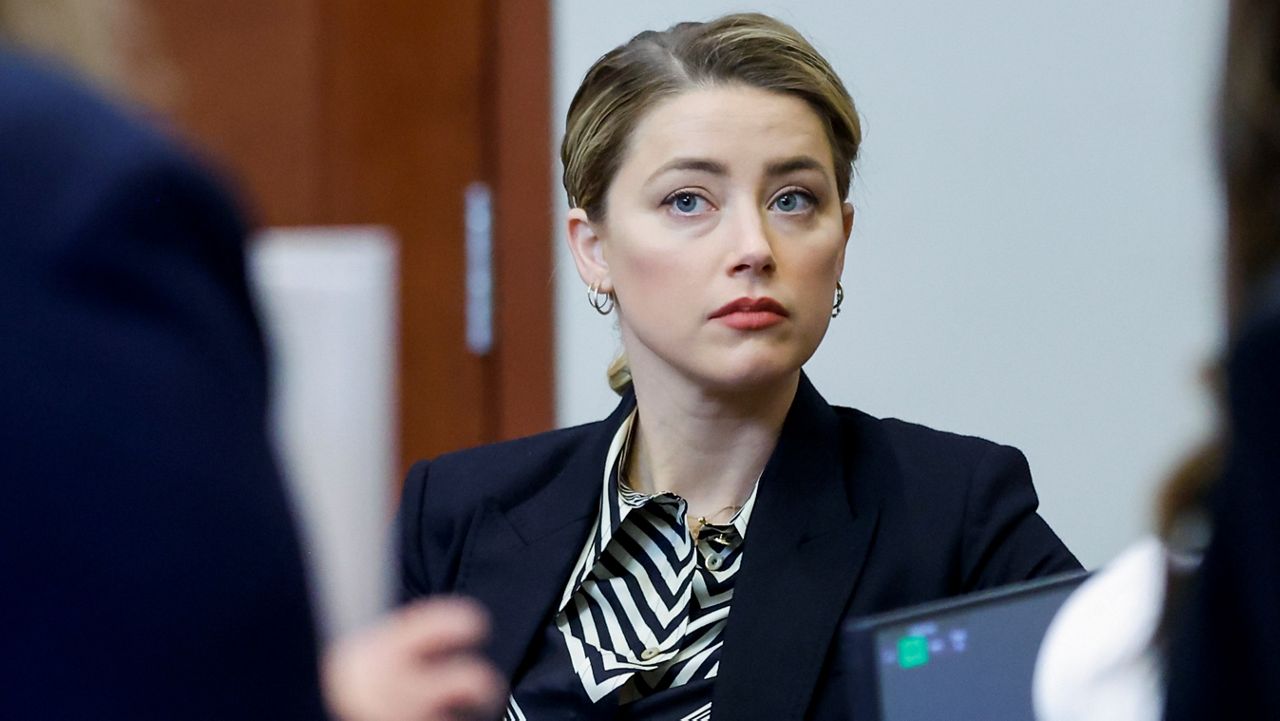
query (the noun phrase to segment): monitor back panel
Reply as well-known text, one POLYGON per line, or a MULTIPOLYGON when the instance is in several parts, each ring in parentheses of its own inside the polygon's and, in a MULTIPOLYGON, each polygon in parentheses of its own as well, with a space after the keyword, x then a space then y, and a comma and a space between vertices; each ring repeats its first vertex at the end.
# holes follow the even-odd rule
POLYGON ((854 623, 848 632, 855 671, 850 689, 857 719, 879 719, 883 721, 920 721, 942 719, 995 719, 1013 721, 1034 719, 1031 696, 1032 677, 1039 648, 1051 620, 1070 593, 1081 583, 1086 574, 1075 573, 928 605, 854 623))

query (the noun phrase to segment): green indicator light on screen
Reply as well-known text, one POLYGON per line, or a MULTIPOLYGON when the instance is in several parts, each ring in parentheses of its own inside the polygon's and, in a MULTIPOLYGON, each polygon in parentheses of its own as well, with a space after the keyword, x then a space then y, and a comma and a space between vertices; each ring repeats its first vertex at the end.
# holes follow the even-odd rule
POLYGON ((898 660, 901 668, 906 669, 921 666, 927 663, 929 659, 928 640, 923 636, 905 636, 898 641, 898 660))

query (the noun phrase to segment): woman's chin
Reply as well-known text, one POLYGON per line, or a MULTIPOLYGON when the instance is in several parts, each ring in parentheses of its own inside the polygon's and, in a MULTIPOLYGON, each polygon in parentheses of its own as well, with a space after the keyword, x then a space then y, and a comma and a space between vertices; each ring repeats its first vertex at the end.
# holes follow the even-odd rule
POLYGON ((721 367, 704 375, 702 384, 708 391, 718 394, 735 394, 763 392, 785 387, 794 382, 800 370, 800 366, 792 363, 755 363, 736 367, 721 367))
POLYGON ((812 354, 803 348, 780 344, 771 346, 701 349, 695 353, 642 354, 643 350, 628 349, 633 377, 651 377, 659 384, 663 376, 682 378, 684 382, 706 394, 721 396, 762 393, 794 387, 802 366, 812 354))

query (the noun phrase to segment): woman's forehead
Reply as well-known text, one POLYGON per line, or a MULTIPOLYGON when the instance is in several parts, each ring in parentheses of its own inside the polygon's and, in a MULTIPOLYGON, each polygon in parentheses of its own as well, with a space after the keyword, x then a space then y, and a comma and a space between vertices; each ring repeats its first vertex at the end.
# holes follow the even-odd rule
POLYGON ((796 96, 747 86, 731 85, 692 89, 663 100, 648 111, 636 125, 621 170, 649 173, 682 160, 709 161, 728 167, 757 166, 762 168, 779 160, 807 156, 820 160, 828 172, 834 172, 831 145, 823 121, 808 103, 796 96))

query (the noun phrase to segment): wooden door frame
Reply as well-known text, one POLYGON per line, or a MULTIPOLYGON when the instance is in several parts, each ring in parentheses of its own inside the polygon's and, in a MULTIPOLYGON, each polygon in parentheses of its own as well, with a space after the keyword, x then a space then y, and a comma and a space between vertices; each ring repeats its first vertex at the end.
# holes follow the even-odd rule
POLYGON ((553 236, 552 219, 552 88, 550 0, 488 0, 492 19, 489 26, 495 34, 491 85, 492 153, 486 160, 495 203, 495 233, 496 349, 490 387, 496 390, 490 434, 492 440, 512 438, 553 428, 555 417, 553 236))

